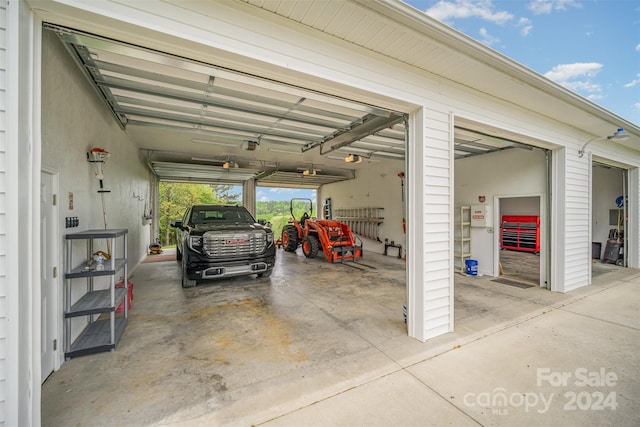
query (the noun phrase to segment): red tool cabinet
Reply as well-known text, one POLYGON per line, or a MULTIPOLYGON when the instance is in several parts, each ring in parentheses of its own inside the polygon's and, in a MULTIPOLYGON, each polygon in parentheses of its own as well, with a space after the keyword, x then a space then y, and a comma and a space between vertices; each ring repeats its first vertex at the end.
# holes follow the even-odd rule
POLYGON ((512 215, 503 215, 501 223, 500 238, 501 248, 506 249, 536 253, 540 251, 540 216, 512 215))

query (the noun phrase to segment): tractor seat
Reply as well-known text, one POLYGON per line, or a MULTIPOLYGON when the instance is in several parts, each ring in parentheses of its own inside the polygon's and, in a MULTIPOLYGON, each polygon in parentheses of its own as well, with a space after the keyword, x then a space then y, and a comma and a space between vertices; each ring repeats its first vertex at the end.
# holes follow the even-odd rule
POLYGON ((301 218, 300 223, 302 227, 304 227, 306 220, 310 218, 307 212, 305 212, 301 218))

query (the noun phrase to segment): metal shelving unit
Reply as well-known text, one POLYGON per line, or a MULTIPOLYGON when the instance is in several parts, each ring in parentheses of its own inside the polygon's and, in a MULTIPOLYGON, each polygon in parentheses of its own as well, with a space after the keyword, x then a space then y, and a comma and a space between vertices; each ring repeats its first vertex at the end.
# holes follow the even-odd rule
POLYGON ((459 206, 456 211, 454 238, 455 246, 454 251, 456 260, 455 261, 456 266, 464 273, 466 271, 465 262, 466 260, 471 258, 471 206, 459 206))
POLYGON ((66 235, 66 269, 65 278, 66 284, 65 307, 65 359, 73 357, 97 352, 114 350, 123 333, 128 319, 128 304, 124 302, 128 292, 127 249, 127 229, 108 229, 106 230, 89 230, 66 235), (94 255, 94 240, 107 240, 108 246, 111 250, 110 259, 105 262, 103 270, 97 269, 97 264, 88 265, 86 261, 94 255), (74 268, 73 253, 74 242, 86 242, 86 257, 78 266, 74 268), (79 335, 72 342, 72 318, 86 317, 86 325, 79 335), (94 277, 108 276, 109 284, 107 289, 94 290, 94 277), (86 293, 73 302, 73 289, 77 282, 86 284, 86 293), (124 282, 124 287, 116 287, 116 275, 121 271, 124 282), (116 309, 122 302, 124 307, 122 314, 116 316, 116 309), (121 243, 122 251, 119 256, 117 243, 121 243))

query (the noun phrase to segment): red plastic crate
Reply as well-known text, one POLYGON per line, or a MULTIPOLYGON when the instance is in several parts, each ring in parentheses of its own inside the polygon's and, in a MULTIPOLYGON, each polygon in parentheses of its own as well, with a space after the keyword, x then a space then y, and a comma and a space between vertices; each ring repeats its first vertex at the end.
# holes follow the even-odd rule
MULTIPOLYGON (((130 310, 131 308, 133 298, 133 294, 134 284, 130 281, 128 281, 128 290, 126 299, 127 303, 127 310, 130 310)), ((123 312, 124 310, 124 301, 122 301, 115 311, 117 313, 123 312)), ((121 281, 114 286, 117 288, 124 288, 124 281, 121 281)))

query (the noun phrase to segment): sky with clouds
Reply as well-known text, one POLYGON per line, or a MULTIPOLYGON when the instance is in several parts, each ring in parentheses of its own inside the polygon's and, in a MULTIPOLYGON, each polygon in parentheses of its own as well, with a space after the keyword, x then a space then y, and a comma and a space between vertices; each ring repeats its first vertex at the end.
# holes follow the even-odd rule
POLYGON ((612 112, 636 124, 640 124, 640 0, 406 0, 402 0, 407 3, 501 53, 592 101, 612 112))
POLYGON ((294 198, 308 198, 312 200, 315 207, 316 197, 316 190, 304 189, 278 188, 274 187, 257 187, 256 192, 256 200, 265 202, 268 201, 281 201, 283 200, 288 201, 294 198))

